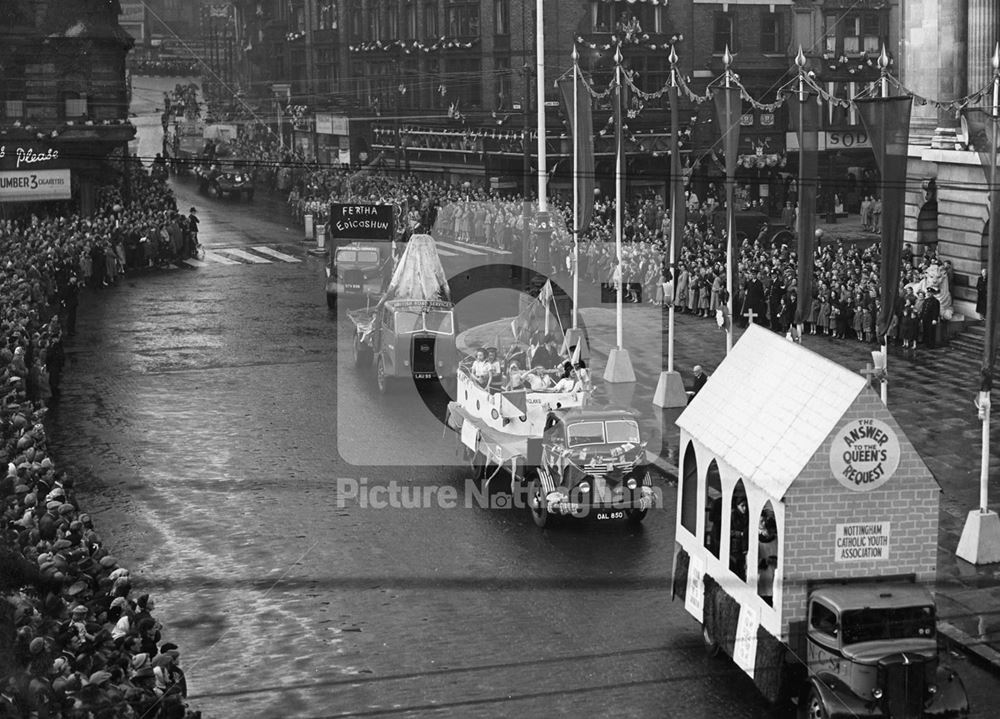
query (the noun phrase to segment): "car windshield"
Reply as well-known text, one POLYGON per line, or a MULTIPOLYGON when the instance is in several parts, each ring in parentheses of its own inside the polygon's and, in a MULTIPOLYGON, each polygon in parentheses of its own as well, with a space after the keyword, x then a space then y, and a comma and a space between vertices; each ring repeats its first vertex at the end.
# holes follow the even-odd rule
POLYGON ((361 250, 357 252, 357 261, 363 263, 369 263, 373 264, 378 262, 378 253, 374 250, 361 250))
POLYGON ((223 173, 232 174, 239 174, 240 170, 235 164, 226 163, 222 165, 220 169, 223 173))
POLYGON ((336 262, 341 263, 356 262, 358 258, 358 253, 354 250, 340 250, 336 256, 336 262))
POLYGON ((403 311, 397 311, 395 314, 395 330, 397 334, 409 334, 417 332, 422 329, 422 323, 421 314, 417 312, 403 311))
POLYGON ((438 334, 450 335, 454 333, 453 324, 453 316, 451 312, 447 311, 427 311, 424 316, 425 328, 427 331, 438 334))
POLYGON ((639 443, 639 429, 637 423, 632 420, 612 420, 606 422, 606 427, 607 441, 609 444, 616 443, 639 443))
POLYGON ((933 606, 915 606, 911 607, 853 610, 844 612, 842 617, 843 641, 845 645, 867 642, 894 639, 929 639, 935 636, 935 614, 933 606))
POLYGON ((566 428, 570 446, 589 444, 605 444, 604 423, 600 421, 590 421, 588 422, 579 422, 571 424, 566 428))

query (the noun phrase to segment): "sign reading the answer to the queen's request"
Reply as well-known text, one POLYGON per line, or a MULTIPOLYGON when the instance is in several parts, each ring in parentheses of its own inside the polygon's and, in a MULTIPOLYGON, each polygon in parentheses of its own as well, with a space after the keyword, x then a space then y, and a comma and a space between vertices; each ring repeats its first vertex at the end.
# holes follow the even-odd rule
POLYGON ((55 170, 36 170, 0 171, 0 202, 59 200, 71 199, 71 192, 70 169, 57 169, 55 170))
POLYGON ((892 477, 899 465, 901 449, 899 439, 893 430, 883 421, 874 418, 855 420, 847 423, 834 437, 830 452, 830 468, 838 482, 852 491, 864 492, 871 491, 883 485, 892 477))

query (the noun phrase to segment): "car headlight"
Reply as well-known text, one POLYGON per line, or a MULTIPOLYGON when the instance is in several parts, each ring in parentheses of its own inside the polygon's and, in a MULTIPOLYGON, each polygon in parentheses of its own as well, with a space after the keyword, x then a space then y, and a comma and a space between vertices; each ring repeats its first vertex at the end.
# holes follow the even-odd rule
POLYGON ((578 491, 583 494, 589 493, 591 488, 589 481, 581 481, 577 486, 578 491))
POLYGON ((883 694, 882 690, 880 688, 876 688, 872 690, 872 696, 877 700, 882 698, 883 694))
POLYGON ((638 485, 637 481, 634 477, 630 477, 626 482, 626 487, 630 490, 635 490, 638 485))
POLYGON ((927 688, 927 692, 932 695, 937 693, 938 687, 934 684, 930 684, 927 688))

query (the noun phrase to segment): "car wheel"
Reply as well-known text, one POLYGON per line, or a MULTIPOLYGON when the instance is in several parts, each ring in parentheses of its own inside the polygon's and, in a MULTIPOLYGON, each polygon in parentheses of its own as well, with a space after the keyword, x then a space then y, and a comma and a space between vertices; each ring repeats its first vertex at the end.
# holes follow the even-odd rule
POLYGON ((544 528, 550 523, 550 516, 546 504, 542 486, 539 479, 536 475, 530 483, 528 493, 528 503, 532 518, 536 526, 540 528, 544 528))
POLYGON ((708 656, 713 657, 718 656, 721 650, 720 646, 711 634, 707 626, 703 624, 703 629, 702 633, 704 645, 708 656))
POLYGON ((379 392, 383 395, 387 395, 391 393, 392 387, 392 378, 387 375, 382 357, 379 357, 376 370, 376 381, 379 392))
POLYGON ((648 509, 638 509, 634 508, 632 509, 626 509, 625 512, 626 518, 628 522, 634 525, 640 524, 645 518, 647 514, 648 509))
POLYGON ((829 715, 826 708, 825 704, 815 689, 811 689, 805 706, 805 715, 806 719, 828 719, 829 715))
POLYGON ((370 367, 372 356, 371 349, 362 343, 359 336, 355 334, 353 345, 353 355, 354 363, 357 368, 364 369, 370 367))
POLYGON ((332 310, 335 310, 337 305, 337 297, 336 293, 331 293, 327 292, 326 297, 327 307, 332 310))

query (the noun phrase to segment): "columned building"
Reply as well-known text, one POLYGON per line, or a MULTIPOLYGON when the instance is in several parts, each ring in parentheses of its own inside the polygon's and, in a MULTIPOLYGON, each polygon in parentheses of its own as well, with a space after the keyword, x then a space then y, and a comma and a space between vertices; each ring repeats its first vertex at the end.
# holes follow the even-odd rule
MULTIPOLYGON (((977 153, 968 149, 968 137, 954 106, 939 109, 932 104, 914 103, 909 157, 905 240, 912 243, 918 254, 933 247, 941 258, 951 260, 954 270, 951 292, 958 312, 975 320, 975 284, 981 268, 986 265, 988 208, 986 179, 977 153)), ((945 3, 934 0, 907 0, 902 6, 902 38, 899 74, 905 87, 920 96, 947 103, 960 100, 990 86, 993 79, 992 57, 1000 29, 1000 10, 998 0, 961 0, 945 3)), ((992 95, 989 91, 974 104, 989 105, 992 95)))

